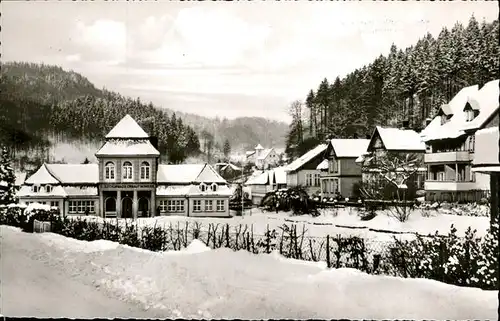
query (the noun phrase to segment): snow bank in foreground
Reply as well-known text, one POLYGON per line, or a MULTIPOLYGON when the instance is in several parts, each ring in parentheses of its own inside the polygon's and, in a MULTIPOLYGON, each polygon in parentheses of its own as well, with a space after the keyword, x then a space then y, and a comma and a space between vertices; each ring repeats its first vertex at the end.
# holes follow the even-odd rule
POLYGON ((234 252, 228 249, 208 250, 200 241, 195 241, 183 251, 184 255, 174 255, 170 252, 160 253, 138 250, 112 243, 75 241, 52 233, 29 235, 66 250, 73 247, 73 251, 61 251, 61 260, 72 260, 71 271, 80 278, 87 278, 95 283, 100 289, 124 300, 141 303, 144 307, 164 310, 166 318, 240 318, 247 319, 288 318, 299 319, 316 318, 320 319, 339 318, 359 319, 364 318, 383 319, 387 318, 422 319, 495 319, 497 308, 497 292, 452 286, 435 281, 418 279, 403 279, 394 277, 370 275, 351 269, 326 269, 323 263, 307 262, 285 259, 276 253, 256 255, 243 251, 234 252), (100 248, 107 250, 100 255, 89 254, 89 248, 93 250, 100 248))
POLYGON ((95 252, 106 251, 116 249, 119 245, 119 243, 106 240, 98 240, 90 242, 86 241, 81 241, 74 239, 65 237, 61 235, 52 233, 40 233, 39 236, 42 242, 50 246, 54 246, 63 250, 71 252, 77 252, 90 253, 95 252))

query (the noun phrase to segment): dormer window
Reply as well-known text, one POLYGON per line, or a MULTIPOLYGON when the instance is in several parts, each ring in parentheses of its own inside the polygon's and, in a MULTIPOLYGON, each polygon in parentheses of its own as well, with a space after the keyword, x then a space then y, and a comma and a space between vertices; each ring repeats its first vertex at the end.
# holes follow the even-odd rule
POLYGON ((199 186, 199 188, 201 192, 205 192, 207 188, 206 184, 205 183, 201 183, 199 186))
POLYGON ((33 185, 31 189, 33 191, 31 192, 38 193, 40 190, 40 186, 36 185, 33 185))
POLYGON ((466 122, 469 122, 473 120, 475 116, 474 110, 470 109, 468 109, 465 111, 466 117, 466 122))
POLYGON ((51 193, 53 188, 52 187, 51 185, 46 185, 45 188, 46 193, 51 193))
POLYGON ((217 191, 217 187, 218 187, 216 183, 212 183, 214 184, 211 184, 211 189, 214 193, 215 192, 217 191))
POLYGON ((127 161, 123 163, 123 179, 126 180, 132 180, 133 178, 133 170, 132 163, 128 161, 127 161))

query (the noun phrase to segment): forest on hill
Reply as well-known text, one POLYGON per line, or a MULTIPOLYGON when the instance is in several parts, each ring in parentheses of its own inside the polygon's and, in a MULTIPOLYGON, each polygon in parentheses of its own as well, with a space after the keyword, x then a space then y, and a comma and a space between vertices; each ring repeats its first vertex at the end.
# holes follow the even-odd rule
POLYGON ((418 131, 424 128, 426 119, 434 116, 441 105, 448 102, 458 91, 464 87, 478 84, 480 86, 491 80, 498 79, 500 70, 499 33, 499 21, 479 23, 473 15, 465 27, 460 23, 456 23, 452 29, 443 28, 436 39, 429 32, 414 45, 404 49, 398 48, 393 44, 388 55, 378 57, 370 64, 355 70, 341 79, 337 77, 333 82, 325 78, 316 89, 312 89, 305 98, 304 102, 294 102, 289 109, 293 119, 287 135, 286 150, 290 156, 296 157, 325 139, 363 137, 371 134, 375 126, 401 126, 404 120, 409 127, 418 131))
POLYGON ((160 152, 166 156, 165 161, 176 163, 184 161, 188 156, 197 155, 204 152, 209 156, 217 153, 217 149, 222 149, 225 140, 230 140, 234 151, 238 148, 243 149, 258 143, 284 146, 287 124, 267 120, 263 118, 213 119, 190 114, 180 113, 148 103, 143 102, 138 98, 133 99, 105 89, 98 89, 85 77, 73 71, 66 71, 57 66, 20 62, 1 63, 0 130, 0 144, 9 146, 13 152, 34 149, 44 149, 54 141, 50 137, 61 137, 74 140, 76 145, 85 141, 101 142, 105 134, 125 115, 130 113, 151 136, 158 136, 160 152))

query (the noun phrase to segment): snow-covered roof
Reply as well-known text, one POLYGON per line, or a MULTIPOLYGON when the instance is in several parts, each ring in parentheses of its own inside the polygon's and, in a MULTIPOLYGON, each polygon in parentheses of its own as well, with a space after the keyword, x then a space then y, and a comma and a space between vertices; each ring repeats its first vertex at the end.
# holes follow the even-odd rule
POLYGON ((259 173, 259 174, 252 176, 246 181, 245 185, 265 185, 269 184, 269 171, 264 171, 263 173, 259 173))
POLYGON ((497 125, 493 127, 487 128, 479 130, 475 133, 475 148, 473 164, 475 166, 482 166, 486 165, 493 166, 495 165, 500 166, 498 157, 499 153, 499 129, 497 125))
POLYGON ((258 144, 255 148, 257 150, 258 150, 261 149, 259 150, 265 149, 260 145, 262 144, 258 144))
POLYGON ((245 185, 265 185, 273 183, 276 184, 286 184, 286 180, 287 176, 286 167, 279 167, 259 173, 249 178, 245 183, 245 185))
POLYGON ((246 151, 246 157, 249 157, 255 154, 255 151, 246 151))
POLYGON ((303 167, 306 164, 322 153, 326 150, 327 146, 326 144, 320 144, 297 159, 288 165, 286 166, 286 170, 292 172, 292 171, 296 171, 303 167))
POLYGON ((494 112, 498 110, 499 105, 498 101, 499 93, 499 80, 495 80, 487 83, 479 91, 477 85, 462 89, 449 103, 450 107, 452 111, 450 119, 441 125, 441 116, 436 116, 421 134, 424 141, 428 141, 444 139, 451 139, 459 137, 465 134, 465 130, 473 130, 479 128, 494 112), (467 122, 464 108, 468 102, 473 109, 479 111, 479 115, 471 121, 467 122))
POLYGON ((285 167, 278 167, 271 170, 274 172, 275 182, 277 184, 286 184, 287 182, 287 172, 285 171, 285 167))
POLYGON ((384 145, 386 150, 416 151, 425 151, 426 147, 419 134, 413 130, 406 129, 392 128, 384 128, 378 125, 376 128, 384 145))
POLYGON ((63 189, 68 196, 98 196, 98 192, 97 187, 85 187, 67 186, 63 186, 63 189))
POLYGON ((97 184, 99 181, 99 170, 97 164, 45 164, 50 174, 58 180, 62 184, 97 184))
POLYGON ((28 178, 26 179, 25 183, 30 184, 58 184, 59 182, 49 171, 46 166, 46 164, 42 164, 42 166, 32 175, 28 178))
POLYGON ((117 138, 135 138, 133 139, 147 138, 149 137, 147 133, 143 130, 131 116, 127 114, 127 115, 122 118, 111 130, 106 136, 106 139, 117 138))
POLYGON ((106 156, 125 155, 129 155, 133 156, 137 155, 144 156, 156 156, 160 155, 159 151, 153 146, 149 140, 134 140, 129 139, 125 140, 109 140, 97 151, 96 156, 106 156))
POLYGON ((316 168, 318 170, 324 170, 328 169, 328 159, 324 159, 316 168))
POLYGON ((180 164, 170 165, 160 164, 158 167, 157 183, 163 183, 186 184, 196 182, 206 182, 227 183, 209 164, 180 164))
POLYGON ((260 155, 260 156, 257 157, 257 159, 262 160, 266 159, 273 150, 272 148, 270 149, 263 149, 260 155))
POLYGON ((239 167, 233 164, 229 163, 225 165, 222 169, 222 170, 226 170, 226 169, 230 168, 235 171, 239 171, 243 170, 239 167))
POLYGON ((25 182, 27 174, 23 172, 22 173, 18 172, 19 173, 15 173, 15 186, 21 186, 25 182))
POLYGON ((331 139, 330 143, 337 157, 342 157, 351 158, 358 157, 362 154, 366 152, 368 146, 370 141, 369 139, 331 139))
MULTIPOLYGON (((202 192, 199 185, 189 184, 190 185, 164 186, 158 186, 156 190, 156 195, 159 196, 231 196, 233 193, 229 186, 225 185, 218 185, 216 191, 213 191, 209 188, 202 192)), ((209 183, 207 187, 211 186, 209 185, 209 183)))
POLYGON ((67 194, 63 188, 63 187, 59 185, 53 186, 53 187, 50 192, 48 192, 44 189, 39 190, 38 192, 34 192, 32 191, 32 187, 27 185, 23 185, 16 194, 17 197, 34 197, 47 198, 58 197, 58 198, 67 196, 67 194))

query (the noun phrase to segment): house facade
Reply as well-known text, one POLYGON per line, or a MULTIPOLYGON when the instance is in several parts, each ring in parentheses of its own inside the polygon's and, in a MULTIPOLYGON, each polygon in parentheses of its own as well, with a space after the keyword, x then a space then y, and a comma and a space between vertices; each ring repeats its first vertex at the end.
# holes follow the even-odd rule
POLYGON ((352 198, 359 195, 354 190, 355 186, 361 182, 362 178, 362 168, 355 162, 357 158, 366 152, 369 143, 369 139, 331 139, 324 154, 324 160, 319 164, 317 168, 320 172, 321 186, 321 198, 331 199, 339 196, 352 198))
POLYGON ((283 167, 279 167, 261 172, 257 172, 246 181, 244 191, 248 193, 251 200, 254 205, 260 205, 260 203, 266 194, 269 192, 287 187, 287 174, 283 167))
POLYGON ((377 126, 370 139, 365 153, 355 160, 362 168, 362 185, 369 186, 375 184, 382 191, 384 198, 396 198, 396 186, 381 175, 381 170, 382 160, 387 158, 387 156, 394 157, 401 159, 408 157, 413 160, 413 164, 418 164, 417 168, 394 168, 394 173, 412 172, 413 173, 406 182, 407 191, 410 197, 414 197, 417 194, 423 192, 426 173, 426 168, 422 165, 424 164, 425 144, 423 143, 419 134, 413 130, 396 128, 385 128, 377 126))
POLYGON ((277 166, 280 160, 278 153, 276 152, 274 148, 264 149, 259 143, 253 151, 247 151, 246 154, 247 162, 254 163, 257 168, 261 170, 267 170, 273 167, 277 166))
POLYGON ((285 167, 287 183, 287 187, 295 187, 299 186, 305 189, 308 195, 319 195, 321 192, 321 170, 316 168, 320 165, 324 158, 324 153, 327 148, 327 144, 320 144, 297 159, 285 167))
POLYGON ((170 165, 159 164, 159 152, 153 144, 154 140, 138 125, 132 117, 126 115, 106 136, 106 141, 96 153, 98 164, 44 164, 31 176, 27 178, 17 194, 21 203, 27 204, 35 202, 57 207, 63 215, 95 215, 103 217, 134 218, 161 215, 212 216, 229 216, 228 202, 231 192, 226 181, 208 164, 170 165))
POLYGON ((488 153, 488 150, 476 151, 476 132, 481 128, 498 127, 498 113, 499 81, 495 80, 487 83, 481 89, 477 85, 464 88, 447 104, 441 107, 438 114, 431 122, 422 133, 422 137, 426 144, 425 164, 427 167, 428 175, 425 183, 426 199, 430 201, 475 201, 488 196, 490 189, 490 176, 483 172, 472 171, 473 164, 476 157, 484 157, 480 153, 488 153))
POLYGON ((498 111, 495 116, 496 120, 494 121, 488 122, 475 133, 476 141, 475 155, 472 166, 472 171, 478 174, 485 174, 489 176, 489 181, 491 194, 490 203, 490 219, 492 224, 497 217, 498 219, 499 211, 500 171, 500 153, 499 148, 500 140, 498 118, 498 111))

